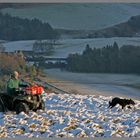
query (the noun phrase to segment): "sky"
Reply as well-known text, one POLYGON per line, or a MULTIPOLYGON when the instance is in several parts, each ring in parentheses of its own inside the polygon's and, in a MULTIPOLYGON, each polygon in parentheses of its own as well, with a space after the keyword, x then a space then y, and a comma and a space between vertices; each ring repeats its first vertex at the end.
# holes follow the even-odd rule
POLYGON ((29 2, 44 2, 48 3, 49 1, 49 3, 62 2, 68 3, 71 2, 115 2, 113 3, 120 2, 126 2, 124 3, 130 2, 134 2, 132 3, 136 2, 140 2, 140 0, 0 0, 0 3, 6 2, 4 3, 8 2, 6 3, 11 2, 22 2, 20 3, 29 2))

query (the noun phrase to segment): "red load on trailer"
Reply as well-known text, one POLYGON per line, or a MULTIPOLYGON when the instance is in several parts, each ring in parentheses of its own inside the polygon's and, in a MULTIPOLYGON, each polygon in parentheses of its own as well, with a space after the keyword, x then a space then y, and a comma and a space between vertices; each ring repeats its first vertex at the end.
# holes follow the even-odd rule
POLYGON ((29 94, 35 95, 38 94, 42 94, 43 92, 43 88, 40 86, 31 86, 33 87, 28 87, 26 88, 26 92, 29 94))

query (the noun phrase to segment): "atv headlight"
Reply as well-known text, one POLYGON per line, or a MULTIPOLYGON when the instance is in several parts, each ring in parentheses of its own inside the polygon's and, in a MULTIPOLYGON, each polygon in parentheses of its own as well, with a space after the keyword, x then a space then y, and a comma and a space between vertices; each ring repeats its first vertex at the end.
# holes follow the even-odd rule
POLYGON ((31 97, 29 95, 28 100, 31 100, 31 97))

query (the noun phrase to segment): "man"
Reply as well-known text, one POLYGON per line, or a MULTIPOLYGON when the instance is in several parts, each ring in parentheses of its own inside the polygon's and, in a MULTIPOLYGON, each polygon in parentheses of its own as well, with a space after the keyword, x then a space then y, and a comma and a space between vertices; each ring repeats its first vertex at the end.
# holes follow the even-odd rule
POLYGON ((16 93, 16 89, 20 87, 18 86, 22 86, 21 85, 25 87, 28 85, 20 81, 19 77, 19 73, 16 71, 14 71, 7 83, 7 94, 11 95, 15 95, 16 93))

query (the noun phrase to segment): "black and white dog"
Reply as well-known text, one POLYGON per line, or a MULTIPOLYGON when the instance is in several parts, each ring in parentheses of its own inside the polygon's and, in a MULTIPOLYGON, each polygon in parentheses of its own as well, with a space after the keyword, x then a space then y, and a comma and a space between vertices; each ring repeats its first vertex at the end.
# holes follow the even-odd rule
POLYGON ((112 108, 118 104, 122 106, 122 110, 126 105, 135 105, 135 102, 131 99, 121 99, 117 97, 113 98, 112 101, 109 101, 109 108, 112 108))

